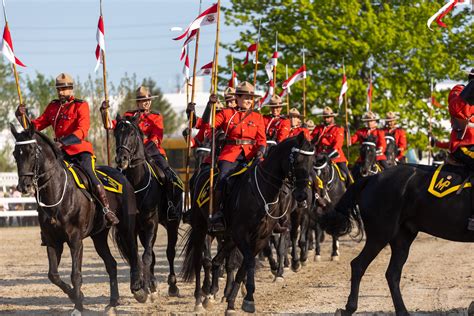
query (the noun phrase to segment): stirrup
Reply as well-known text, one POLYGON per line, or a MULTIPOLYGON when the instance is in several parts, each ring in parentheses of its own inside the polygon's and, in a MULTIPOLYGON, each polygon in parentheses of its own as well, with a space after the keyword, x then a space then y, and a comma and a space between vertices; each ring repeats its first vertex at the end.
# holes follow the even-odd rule
POLYGON ((225 232, 226 228, 225 220, 224 215, 222 211, 218 211, 211 216, 213 217, 208 218, 208 231, 212 233, 220 233, 225 232))

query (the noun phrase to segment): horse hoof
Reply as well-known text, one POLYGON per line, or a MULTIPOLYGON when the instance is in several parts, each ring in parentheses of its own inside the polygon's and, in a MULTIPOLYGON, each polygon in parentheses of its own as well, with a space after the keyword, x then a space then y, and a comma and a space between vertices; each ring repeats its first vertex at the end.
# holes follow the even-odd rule
POLYGON ((468 315, 469 316, 474 316, 474 301, 472 301, 467 311, 468 315))
POLYGON ((212 308, 214 306, 215 300, 213 296, 212 295, 208 295, 205 299, 203 303, 204 308, 207 309, 212 308))
POLYGON ((316 262, 321 262, 321 256, 319 255, 315 255, 314 260, 316 262))
POLYGON ((275 277, 274 282, 276 283, 280 283, 284 282, 284 278, 282 277, 275 277))
POLYGON ((339 259, 340 259, 338 255, 334 256, 331 256, 331 261, 339 261, 339 259))
POLYGON ((237 314, 235 310, 233 309, 227 309, 225 313, 226 316, 229 315, 235 315, 237 314))
POLYGON ((286 266, 284 267, 284 271, 288 272, 289 270, 290 272, 290 268, 286 266))
POLYGON ((298 272, 300 269, 300 265, 299 264, 297 265, 292 265, 291 270, 294 272, 298 272))
POLYGON ((171 297, 179 297, 179 288, 175 286, 170 286, 168 291, 168 295, 171 297))
POLYGON ((197 313, 204 313, 205 311, 205 310, 202 304, 200 303, 198 304, 196 304, 194 308, 194 312, 197 313))
POLYGON ((255 303, 252 301, 243 300, 242 306, 242 310, 248 313, 255 313, 255 303))
POLYGON ((107 305, 104 311, 104 314, 111 316, 113 316, 117 315, 117 310, 115 306, 113 306, 107 305))
POLYGON ((139 303, 145 303, 147 300, 147 296, 148 296, 145 290, 143 289, 141 289, 133 293, 134 297, 139 303))
POLYGON ((82 315, 81 311, 80 311, 76 309, 74 309, 71 314, 71 316, 80 316, 82 315))
POLYGON ((348 313, 346 310, 342 309, 337 309, 335 313, 335 316, 340 316, 351 315, 353 314, 348 313))

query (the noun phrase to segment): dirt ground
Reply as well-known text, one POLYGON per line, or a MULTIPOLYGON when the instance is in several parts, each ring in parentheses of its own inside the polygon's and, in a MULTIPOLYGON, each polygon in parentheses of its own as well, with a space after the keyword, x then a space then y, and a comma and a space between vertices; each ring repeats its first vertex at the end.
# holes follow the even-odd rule
MULTIPOLYGON (((466 309, 474 298, 474 245, 450 242, 420 234, 413 246, 402 277, 401 286, 407 308, 416 314, 423 313, 453 315, 466 315, 466 309)), ((349 290, 350 262, 358 253, 363 245, 344 238, 341 242, 341 257, 339 262, 330 262, 330 242, 323 243, 323 262, 314 262, 310 253, 311 261, 297 273, 285 270, 285 280, 275 284, 267 265, 257 272, 256 293, 256 303, 257 313, 274 314, 323 314, 334 313, 337 308, 344 307, 349 290)), ((45 248, 40 246, 39 227, 24 228, 0 228, 0 314, 40 314, 57 315, 70 314, 73 306, 64 294, 47 279, 47 258, 45 248)), ((135 301, 129 290, 129 269, 122 261, 119 265, 119 276, 121 303, 117 310, 121 314, 192 314, 194 305, 193 283, 178 283, 181 295, 180 299, 167 297, 167 263, 164 252, 165 232, 161 227, 156 249, 158 253, 158 275, 160 296, 157 301, 141 304, 135 301)), ((370 266, 361 285, 359 312, 373 314, 394 312, 393 305, 384 275, 390 255, 390 249, 385 249, 370 266)), ((102 312, 108 302, 109 288, 107 276, 102 262, 94 250, 91 240, 87 238, 84 249, 83 284, 86 313, 94 315, 102 312)), ((66 247, 60 269, 62 277, 69 282, 70 266, 70 257, 66 247)), ((216 303, 208 312, 214 314, 224 314, 225 303, 216 303)), ((179 272, 181 261, 178 257, 177 268, 179 272)), ((235 306, 240 306, 240 296, 235 306)))

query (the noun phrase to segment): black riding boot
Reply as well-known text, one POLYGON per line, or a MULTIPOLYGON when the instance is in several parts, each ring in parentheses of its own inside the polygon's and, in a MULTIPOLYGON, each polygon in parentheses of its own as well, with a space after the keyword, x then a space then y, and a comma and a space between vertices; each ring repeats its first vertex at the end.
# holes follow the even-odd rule
POLYGON ((167 179, 165 182, 167 203, 168 205, 167 210, 167 214, 168 220, 179 220, 181 215, 181 213, 179 209, 175 206, 173 202, 174 198, 174 181, 175 175, 173 171, 170 167, 169 167, 164 170, 167 179))
POLYGON ((225 224, 224 215, 222 211, 221 206, 222 191, 218 190, 214 190, 213 203, 213 213, 211 218, 209 218, 209 232, 215 233, 224 232, 225 230, 225 224))
POLYGON ((108 200, 104 187, 101 185, 97 185, 96 188, 98 193, 98 197, 103 206, 103 210, 105 221, 106 219, 106 224, 108 227, 116 225, 119 223, 119 220, 115 214, 110 209, 109 201, 108 200))

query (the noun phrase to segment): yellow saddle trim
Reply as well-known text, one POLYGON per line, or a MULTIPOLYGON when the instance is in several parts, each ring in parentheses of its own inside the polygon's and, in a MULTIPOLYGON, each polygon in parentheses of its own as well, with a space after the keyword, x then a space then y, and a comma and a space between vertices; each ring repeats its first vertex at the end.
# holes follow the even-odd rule
POLYGON ((464 147, 460 147, 460 148, 463 153, 464 154, 469 157, 473 159, 474 159, 474 152, 469 150, 468 148, 464 147))
POLYGON ((317 186, 321 189, 323 189, 324 185, 323 187, 323 182, 318 175, 317 177, 316 175, 317 186))
POLYGON ((251 160, 247 165, 236 172, 231 174, 229 177, 237 176, 238 175, 242 174, 248 170, 253 164, 254 160, 251 160))
POLYGON ((341 179, 341 181, 345 182, 346 180, 344 176, 343 176, 341 171, 338 165, 336 164, 338 163, 332 163, 335 168, 336 169, 340 179, 341 179))
MULTIPOLYGON (((105 190, 116 193, 122 194, 123 192, 123 185, 118 181, 114 179, 109 175, 101 171, 97 170, 94 171, 107 179, 108 185, 103 184, 105 190)), ((77 173, 71 165, 71 164, 64 160, 67 169, 72 175, 74 179, 77 186, 81 189, 86 189, 84 182, 83 184, 77 173)), ((95 165, 93 162, 93 166, 95 167, 95 165)), ((93 157, 94 161, 95 157, 93 157)))
MULTIPOLYGON (((209 195, 209 186, 210 180, 209 177, 203 185, 200 191, 197 199, 196 202, 197 203, 199 207, 201 207, 206 203, 208 202, 210 198, 209 195)), ((219 173, 220 172, 216 172, 213 177, 217 177, 217 176, 219 173)))
MULTIPOLYGON (((443 165, 440 165, 436 170, 433 175, 428 189, 428 192, 437 197, 440 198, 444 197, 451 193, 455 192, 461 188, 461 184, 453 186, 452 187, 450 179, 442 177, 438 182, 438 177, 442 169, 443 165)), ((465 183, 463 189, 468 188, 472 186, 470 182, 465 183)))

